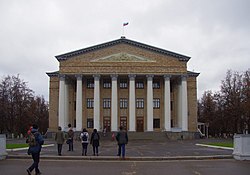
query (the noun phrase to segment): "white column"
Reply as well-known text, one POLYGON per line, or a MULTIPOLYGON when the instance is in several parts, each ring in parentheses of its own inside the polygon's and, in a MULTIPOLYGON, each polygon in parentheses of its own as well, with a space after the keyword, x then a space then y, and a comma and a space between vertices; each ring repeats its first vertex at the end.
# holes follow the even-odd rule
POLYGON ((76 96, 76 131, 81 131, 82 129, 82 75, 76 75, 77 81, 76 96))
POLYGON ((171 131, 171 106, 169 105, 171 105, 170 101, 171 103, 170 90, 170 77, 172 76, 168 75, 165 75, 164 78, 164 127, 166 131, 171 131))
POLYGON ((135 118, 136 120, 135 111, 135 99, 136 101, 135 92, 135 79, 136 75, 129 75, 129 131, 136 131, 135 124, 136 122, 135 118))
POLYGON ((69 123, 69 84, 68 86, 67 82, 65 82, 65 109, 64 118, 65 116, 64 125, 66 127, 61 129, 66 130, 66 128, 69 123))
POLYGON ((100 75, 94 75, 94 129, 97 129, 98 132, 100 129, 100 75))
POLYGON ((111 110, 111 131, 117 131, 118 129, 118 125, 117 127, 118 121, 118 115, 117 104, 118 100, 117 91, 117 77, 119 76, 115 75, 111 75, 112 81, 112 92, 111 105, 112 103, 111 110))
POLYGON ((187 78, 186 76, 182 76, 181 85, 181 103, 182 109, 181 113, 182 123, 182 130, 184 131, 188 131, 188 110, 187 95, 187 78))
POLYGON ((178 95, 177 96, 177 126, 180 130, 182 127, 182 98, 181 83, 181 79, 177 87, 178 94, 177 92, 178 95))
POLYGON ((153 85, 152 87, 153 83, 153 75, 147 75, 147 131, 153 131, 153 85))
POLYGON ((59 75, 60 80, 59 81, 59 105, 58 120, 58 126, 61 126, 63 129, 65 126, 65 75, 59 75))

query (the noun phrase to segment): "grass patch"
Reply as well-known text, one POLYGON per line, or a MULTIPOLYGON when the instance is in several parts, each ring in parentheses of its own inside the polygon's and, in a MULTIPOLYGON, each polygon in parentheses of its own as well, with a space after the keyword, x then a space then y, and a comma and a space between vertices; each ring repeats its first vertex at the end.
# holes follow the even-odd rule
POLYGON ((22 143, 18 144, 17 143, 13 144, 6 144, 6 149, 12 149, 19 148, 23 148, 28 147, 28 144, 22 143))
POLYGON ((233 142, 219 142, 217 143, 205 143, 208 145, 217 146, 226 147, 233 148, 233 142))

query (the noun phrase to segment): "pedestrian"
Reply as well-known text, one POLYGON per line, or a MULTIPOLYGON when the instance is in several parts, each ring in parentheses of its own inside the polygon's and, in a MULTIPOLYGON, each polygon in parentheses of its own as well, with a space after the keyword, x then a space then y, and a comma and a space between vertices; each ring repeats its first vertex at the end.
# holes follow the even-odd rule
POLYGON ((32 129, 32 126, 30 126, 29 130, 27 132, 27 138, 30 134, 32 129))
POLYGON ((62 129, 59 125, 58 130, 55 135, 55 140, 57 144, 58 155, 61 156, 62 154, 61 155, 62 149, 62 147, 65 140, 64 133, 62 130, 62 129))
POLYGON ((107 131, 106 127, 104 127, 103 132, 103 134, 104 138, 106 135, 106 129, 107 131))
POLYGON ((68 152, 69 151, 73 151, 73 146, 74 136, 74 132, 72 128, 71 124, 68 124, 68 129, 69 127, 68 134, 67 143, 69 146, 68 152))
POLYGON ((116 138, 118 145, 118 152, 117 156, 121 157, 120 156, 122 155, 122 158, 125 159, 125 146, 128 142, 128 137, 127 132, 122 128, 124 127, 120 126, 120 131, 117 133, 116 138))
POLYGON ((80 133, 80 137, 82 144, 82 156, 87 156, 87 149, 88 145, 89 135, 86 129, 84 128, 81 134, 80 133))
POLYGON ((93 149, 93 153, 94 157, 96 154, 98 156, 99 155, 98 152, 99 143, 100 137, 97 131, 97 129, 94 129, 92 134, 91 135, 91 139, 90 144, 92 144, 93 149))
POLYGON ((42 136, 38 130, 38 125, 34 124, 33 124, 31 132, 27 140, 25 142, 29 144, 28 154, 30 155, 30 154, 32 155, 33 163, 26 171, 27 171, 28 175, 31 175, 31 173, 35 168, 35 173, 36 175, 40 175, 41 173, 39 169, 39 166, 40 154, 42 146, 44 143, 43 137, 42 136))

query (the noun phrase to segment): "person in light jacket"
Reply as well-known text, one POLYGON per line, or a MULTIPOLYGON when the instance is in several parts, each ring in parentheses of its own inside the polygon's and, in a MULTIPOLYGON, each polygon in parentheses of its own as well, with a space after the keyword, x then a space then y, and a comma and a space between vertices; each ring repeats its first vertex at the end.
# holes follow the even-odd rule
POLYGON ((82 156, 87 156, 87 149, 89 141, 89 135, 86 129, 84 128, 81 134, 80 133, 80 137, 82 144, 82 156))

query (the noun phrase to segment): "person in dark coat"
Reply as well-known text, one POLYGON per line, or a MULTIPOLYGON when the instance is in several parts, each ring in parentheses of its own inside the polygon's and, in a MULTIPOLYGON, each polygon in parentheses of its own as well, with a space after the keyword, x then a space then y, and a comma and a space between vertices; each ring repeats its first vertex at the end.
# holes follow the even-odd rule
POLYGON ((28 151, 29 156, 30 154, 32 155, 33 163, 26 171, 27 171, 28 175, 31 175, 32 172, 34 168, 35 170, 36 175, 40 175, 41 173, 38 166, 39 166, 40 156, 41 149, 43 144, 44 144, 44 141, 42 136, 38 130, 38 125, 34 124, 33 124, 31 132, 31 135, 32 133, 35 137, 35 142, 36 144, 31 146, 30 144, 28 151))
POLYGON ((72 128, 72 125, 70 124, 68 124, 68 129, 69 127, 68 134, 68 140, 67 140, 69 147, 68 151, 73 151, 73 147, 74 137, 74 132, 72 128))
POLYGON ((93 153, 94 157, 96 154, 98 156, 99 155, 98 152, 99 143, 100 137, 97 131, 97 129, 94 129, 92 134, 91 135, 91 139, 90 144, 92 144, 93 149, 93 153))
POLYGON ((121 156, 122 155, 123 160, 125 157, 125 146, 128 142, 128 137, 127 132, 122 128, 124 127, 120 126, 120 131, 117 133, 116 138, 118 145, 118 156, 121 156))

